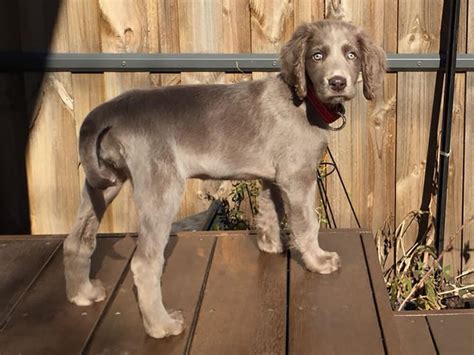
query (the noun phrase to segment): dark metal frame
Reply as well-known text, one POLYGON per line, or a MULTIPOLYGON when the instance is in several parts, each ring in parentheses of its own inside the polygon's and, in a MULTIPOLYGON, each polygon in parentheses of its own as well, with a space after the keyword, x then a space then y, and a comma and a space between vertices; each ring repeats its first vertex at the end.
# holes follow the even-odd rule
MULTIPOLYGON (((0 52, 0 71, 46 71, 53 72, 57 71, 90 73, 103 72, 153 72, 168 73, 191 72, 222 72, 237 73, 241 72, 248 73, 257 71, 264 72, 280 71, 280 67, 277 54, 176 54, 106 53, 12 53, 0 52)), ((387 59, 389 71, 397 72, 404 71, 438 71, 443 61, 438 54, 388 54, 387 59)), ((456 71, 474 71, 474 54, 460 54, 457 59, 456 71)))
POLYGON ((444 248, 445 221, 446 211, 447 189, 448 179, 449 159, 451 151, 451 131, 453 104, 455 85, 455 79, 457 51, 457 42, 459 25, 460 7, 460 0, 451 0, 448 7, 449 25, 447 29, 448 33, 446 38, 447 44, 446 62, 443 69, 445 70, 444 87, 444 104, 442 118, 441 141, 439 160, 438 195, 437 199, 436 222, 436 229, 437 233, 436 246, 439 254, 444 248))

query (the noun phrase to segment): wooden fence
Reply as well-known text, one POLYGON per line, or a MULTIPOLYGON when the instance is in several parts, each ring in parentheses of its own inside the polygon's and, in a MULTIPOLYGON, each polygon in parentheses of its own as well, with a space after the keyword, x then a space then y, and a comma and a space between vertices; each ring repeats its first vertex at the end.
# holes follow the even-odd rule
MULTIPOLYGON (((18 34, 18 38, 0 38, 7 48, 33 51, 48 48, 53 52, 171 53, 207 52, 220 53, 276 53, 299 24, 330 16, 348 20, 362 27, 389 53, 438 53, 443 0, 169 0, 96 0, 24 1, 9 5, 11 14, 2 13, 2 26, 18 34), (47 23, 50 10, 56 3, 60 4, 54 27, 47 23)), ((409 211, 420 209, 424 193, 431 182, 427 147, 436 143, 437 135, 431 131, 436 73, 387 73, 385 83, 385 106, 378 112, 360 95, 347 106, 349 120, 347 128, 331 135, 331 146, 362 224, 376 231, 390 215, 398 224, 409 211)), ((31 117, 26 159, 30 215, 32 233, 67 233, 71 228, 79 201, 83 176, 78 162, 77 135, 82 120, 92 108, 126 90, 137 87, 199 83, 227 83, 261 78, 269 74, 184 73, 180 74, 120 73, 89 74, 67 73, 45 74, 39 87, 38 74, 28 73, 23 77, 25 97, 38 97, 29 110, 31 117)), ((474 172, 474 73, 457 74, 448 195, 446 233, 450 236, 474 211, 474 189, 472 178, 474 172)), ((101 230, 120 232, 136 230, 136 218, 130 190, 127 186, 108 211, 101 230)), ((206 192, 216 193, 221 183, 213 181, 189 180, 179 216, 185 216, 205 209, 209 203, 201 196, 206 192)), ((474 266, 474 258, 468 259, 469 251, 474 243, 474 224, 466 228, 447 257, 455 272, 474 266)), ((328 180, 328 189, 339 227, 356 227, 338 181, 332 175, 328 180)), ((459 53, 474 52, 474 0, 462 2, 459 53)), ((416 235, 415 231, 409 234, 412 240, 416 235)), ((241 134, 245 145, 245 132, 241 134)))

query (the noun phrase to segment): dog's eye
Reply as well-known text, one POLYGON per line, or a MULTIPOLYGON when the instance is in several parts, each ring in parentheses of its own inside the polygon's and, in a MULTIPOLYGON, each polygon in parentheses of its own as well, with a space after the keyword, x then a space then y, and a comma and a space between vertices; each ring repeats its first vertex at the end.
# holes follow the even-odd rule
POLYGON ((354 60, 358 57, 357 56, 354 52, 348 52, 350 53, 346 53, 348 54, 346 55, 349 60, 354 60))
POLYGON ((323 58, 323 54, 319 52, 318 52, 314 54, 313 53, 312 59, 313 57, 313 60, 317 61, 321 61, 323 58))

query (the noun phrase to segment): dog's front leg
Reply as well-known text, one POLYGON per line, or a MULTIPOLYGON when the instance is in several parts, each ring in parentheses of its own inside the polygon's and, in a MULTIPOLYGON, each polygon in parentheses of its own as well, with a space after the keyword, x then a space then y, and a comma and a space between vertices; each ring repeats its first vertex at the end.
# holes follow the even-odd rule
POLYGON ((161 173, 156 173, 155 181, 135 179, 134 192, 138 210, 139 224, 139 235, 137 249, 132 259, 131 266, 138 295, 138 300, 146 333, 155 338, 160 338, 179 334, 184 330, 182 313, 177 311, 168 313, 163 304, 161 286, 161 279, 164 263, 164 251, 169 238, 172 220, 179 206, 180 199, 184 186, 184 180, 171 176, 166 177, 161 173))
POLYGON ((262 183, 262 190, 258 198, 259 212, 256 219, 258 234, 257 242, 260 250, 269 253, 280 253, 283 251, 283 247, 280 232, 280 224, 284 216, 284 207, 279 188, 271 182, 263 180, 262 183))
POLYGON ((316 197, 316 183, 314 171, 303 169, 289 174, 285 172, 278 174, 277 182, 280 187, 285 203, 285 209, 287 213, 292 234, 291 244, 300 251, 306 267, 311 271, 323 274, 328 274, 337 270, 340 266, 340 259, 337 253, 323 250, 319 245, 318 237, 319 229, 319 220, 314 210, 316 197))

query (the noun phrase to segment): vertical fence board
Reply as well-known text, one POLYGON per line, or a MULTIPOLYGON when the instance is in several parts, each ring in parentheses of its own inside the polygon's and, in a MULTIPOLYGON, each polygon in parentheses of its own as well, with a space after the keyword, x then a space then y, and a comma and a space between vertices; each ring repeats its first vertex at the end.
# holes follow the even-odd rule
MULTIPOLYGON (((383 225, 384 221, 395 216, 395 190, 396 152, 396 126, 397 114, 396 110, 397 94, 397 73, 386 73, 384 80, 383 107, 376 101, 369 118, 369 139, 371 143, 368 154, 369 160, 373 165, 369 167, 369 193, 367 203, 369 216, 368 227, 375 231, 383 225)), ((369 27, 371 35, 375 37, 378 44, 383 44, 384 50, 388 53, 395 53, 399 50, 397 38, 394 34, 398 32, 398 7, 396 1, 386 0, 383 8, 377 7, 374 14, 375 19, 369 27), (376 15, 383 12, 384 17, 376 15)))
POLYGON ((223 45, 222 52, 227 53, 247 53, 251 52, 250 39, 250 10, 248 4, 248 0, 222 0, 223 20, 224 25, 223 28, 223 45))
POLYGON ((279 53, 281 47, 290 37, 294 28, 293 17, 292 15, 293 11, 292 3, 288 0, 250 0, 251 29, 252 53, 273 52, 279 53))
MULTIPOLYGON (((433 144, 428 148, 434 99, 435 73, 398 73, 398 80, 397 158, 396 195, 396 215, 398 224, 408 212, 420 208, 424 188, 430 189, 430 184, 424 185, 427 162, 427 148, 434 149, 433 144)), ((420 0, 413 1, 399 0, 399 27, 398 31, 399 53, 436 53, 439 49, 439 33, 442 9, 442 1, 420 0)), ((406 237, 407 242, 413 242, 416 238, 416 228, 410 230, 406 237)), ((436 133, 437 127, 432 128, 436 133)))
POLYGON ((179 44, 179 30, 180 26, 178 8, 178 0, 157 0, 158 27, 157 28, 159 35, 160 53, 175 53, 179 52, 180 45, 179 44))
MULTIPOLYGON (((180 53, 180 38, 179 40, 180 26, 178 8, 178 0, 159 0, 155 2, 155 9, 152 4, 148 6, 157 12, 152 15, 156 17, 156 24, 151 31, 156 31, 157 35, 152 35, 157 38, 156 40, 159 53, 180 53)), ((181 74, 162 74, 150 73, 151 84, 156 87, 160 86, 179 85, 181 82, 181 74)), ((189 216, 187 215, 185 210, 184 212, 180 209, 177 214, 177 218, 189 216)), ((148 15, 150 22, 154 23, 151 19, 152 16, 148 15)), ((154 0, 148 0, 150 3, 154 3, 154 0)), ((156 50, 151 50, 152 52, 156 50)))
MULTIPOLYGON (((251 47, 252 53, 279 53, 282 45, 289 39, 294 28, 293 18, 292 13, 293 9, 289 0, 249 0, 250 12, 251 40, 251 47)), ((274 73, 260 73, 256 72, 252 74, 253 79, 256 80, 275 75, 274 73)))
MULTIPOLYGON (((474 186, 472 178, 474 175, 474 87, 474 72, 467 73, 466 92, 466 106, 465 134, 464 138, 465 142, 464 173, 464 204, 463 212, 464 222, 474 215, 474 186)), ((474 221, 467 226, 463 232, 462 245, 462 263, 463 271, 474 269, 474 237, 474 221)), ((467 51, 470 53, 474 52, 474 1, 469 1, 468 14, 467 47, 467 51)), ((474 274, 470 274, 466 279, 466 282, 474 283, 474 274)))
MULTIPOLYGON (((102 52, 127 53, 148 52, 149 47, 156 50, 156 44, 149 42, 148 27, 154 28, 153 21, 157 21, 157 17, 147 13, 147 0, 99 0, 101 48, 102 52)), ((113 226, 114 231, 127 232, 136 231, 136 209, 133 201, 131 185, 127 182, 118 196, 108 209, 104 219, 109 226, 113 226)), ((150 86, 150 80, 149 73, 117 73, 109 72, 104 74, 104 98, 108 100, 130 89, 150 86)), ((151 38, 157 37, 152 35, 151 38)))
MULTIPOLYGON (((26 90, 30 95, 30 105, 34 106, 30 123, 30 130, 26 156, 31 224, 32 233, 44 234, 53 233, 65 233, 69 231, 74 219, 79 201, 79 177, 77 171, 78 159, 77 159, 75 126, 73 113, 74 105, 70 73, 57 73, 45 74, 40 85, 41 75, 29 73, 24 75, 26 90)), ((26 51, 36 50, 43 51, 47 49, 58 52, 69 52, 69 47, 66 6, 60 6, 56 10, 57 2, 40 1, 35 3, 21 2, 20 7, 22 42, 22 49, 26 51)))
POLYGON ((324 0, 309 1, 305 0, 296 0, 293 2, 294 16, 294 23, 295 27, 303 23, 316 21, 324 19, 324 12, 325 8, 324 4, 324 0))
MULTIPOLYGON (((223 5, 221 0, 213 2, 208 1, 204 2, 192 2, 184 0, 178 0, 178 13, 180 26, 179 37, 180 52, 185 53, 193 52, 202 53, 222 52, 223 21, 222 16, 223 5)), ((218 187, 218 182, 212 181, 206 181, 199 179, 188 179, 185 191, 178 215, 181 217, 205 210, 209 206, 209 202, 203 198, 206 192, 214 190, 218 187)), ((181 73, 181 82, 184 84, 201 84, 224 83, 224 73, 181 73)))
MULTIPOLYGON (((346 105, 348 121, 348 127, 342 131, 331 134, 330 143, 336 161, 338 165, 359 219, 363 226, 379 226, 392 211, 393 197, 387 195, 386 184, 393 184, 393 170, 390 160, 393 165, 393 145, 389 138, 393 133, 393 124, 394 116, 390 109, 390 97, 385 106, 377 105, 367 102, 362 93, 362 82, 359 81, 358 93, 354 99, 346 105), (374 209, 374 201, 384 200, 383 208, 374 209)), ((377 44, 384 45, 384 32, 379 28, 397 28, 392 15, 386 19, 384 15, 385 3, 380 1, 362 0, 358 1, 326 1, 326 16, 334 17, 349 21, 363 28, 377 44)), ((335 174, 328 179, 328 188, 331 201, 334 201, 336 219, 339 226, 357 226, 350 209, 343 190, 335 174)), ((386 91, 389 95, 393 90, 393 81, 389 86, 386 82, 386 91)), ((385 46, 393 49, 393 42, 385 46)))
MULTIPOLYGON (((447 196, 445 224, 445 246, 448 242, 449 238, 455 234, 463 222, 463 178, 464 140, 459 138, 464 136, 465 104, 465 84, 466 74, 456 74, 456 83, 452 118, 451 147, 451 152, 449 162, 447 196)), ((450 265, 452 275, 455 276, 461 272, 462 235, 457 235, 453 243, 453 248, 444 255, 444 265, 450 265)), ((459 33, 460 37, 463 34, 459 33)))
MULTIPOLYGON (((243 1, 229 1, 225 0, 198 2, 178 0, 180 30, 179 35, 180 52, 185 53, 210 53, 214 52, 237 53, 244 51, 249 52, 248 37, 248 12, 243 1)), ((219 188, 220 182, 211 180, 189 179, 186 186, 178 217, 182 217, 205 210, 209 205, 209 201, 203 198, 208 192, 214 194, 219 188)), ((181 80, 183 84, 209 84, 216 83, 223 84, 227 81, 225 73, 181 73, 181 80)))
MULTIPOLYGON (((97 1, 90 1, 84 2, 72 0, 68 0, 66 3, 68 14, 68 25, 70 49, 71 52, 77 52, 92 53, 101 51, 100 34, 100 19, 99 6, 97 1)), ((77 144, 79 141, 79 131, 83 121, 91 110, 105 101, 104 92, 104 78, 103 74, 72 73, 72 84, 74 99, 74 117, 76 129, 77 144)), ((115 231, 110 211, 104 217, 100 227, 100 232, 111 232, 115 231)), ((85 180, 85 176, 82 167, 78 165, 80 188, 77 193, 80 194, 85 180)))
MULTIPOLYGON (((324 19, 324 0, 311 1, 301 0, 297 0, 293 2, 293 20, 295 29, 300 25, 307 22, 311 22, 319 20, 324 19)), ((324 211, 321 194, 320 194, 318 189, 316 193, 316 199, 315 208, 324 218, 321 219, 322 222, 327 222, 327 216, 324 216, 324 211)), ((321 228, 325 228, 329 225, 327 223, 321 223, 321 228)), ((289 38, 284 39, 288 40, 289 38)))

